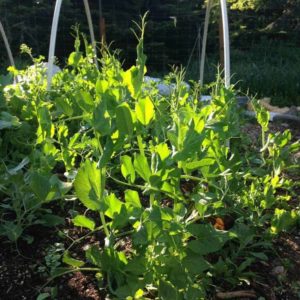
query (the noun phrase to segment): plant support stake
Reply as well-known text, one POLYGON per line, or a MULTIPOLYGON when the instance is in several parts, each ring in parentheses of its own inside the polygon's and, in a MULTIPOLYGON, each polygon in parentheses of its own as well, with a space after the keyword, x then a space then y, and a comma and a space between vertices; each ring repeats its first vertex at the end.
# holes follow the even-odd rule
POLYGON ((49 91, 51 87, 52 75, 53 66, 56 40, 58 24, 62 0, 57 0, 56 3, 55 8, 52 25, 51 31, 50 42, 48 58, 48 65, 47 84, 47 90, 49 91))
POLYGON ((5 31, 1 21, 0 22, 0 31, 6 48, 10 63, 13 66, 15 66, 14 60, 12 54, 9 44, 7 37, 5 33, 5 31))
POLYGON ((225 87, 229 89, 230 83, 230 51, 229 34, 228 17, 227 8, 227 4, 226 0, 221 0, 221 6, 222 18, 223 30, 224 50, 224 63, 225 83, 225 87))
MULTIPOLYGON (((220 0, 221 7, 222 23, 223 30, 224 52, 224 61, 225 87, 229 89, 230 83, 230 53, 229 32, 228 17, 227 8, 227 4, 226 0, 220 0)), ((199 78, 201 87, 203 85, 204 77, 204 70, 205 62, 206 48, 208 32, 208 28, 211 10, 213 2, 212 0, 208 0, 207 3, 204 28, 202 46, 200 66, 200 78, 199 78)))
POLYGON ((200 85, 203 86, 204 72, 205 61, 206 51, 207 38, 209 21, 210 17, 210 13, 212 5, 212 0, 208 0, 207 5, 205 17, 205 21, 204 28, 202 44, 201 56, 200 67, 200 85))
MULTIPOLYGON (((6 35, 5 32, 4 28, 1 21, 0 22, 0 31, 6 48, 10 63, 10 65, 15 67, 14 59, 12 54, 10 46, 6 35)), ((14 79, 16 83, 17 82, 18 82, 16 75, 14 79)))
MULTIPOLYGON (((49 51, 48 60, 48 64, 47 85, 48 92, 51 88, 52 75, 54 60, 55 48, 57 33, 59 17, 62 3, 62 0, 57 0, 56 3, 55 8, 52 25, 51 32, 49 51)), ((89 28, 90 35, 91 37, 91 41, 94 53, 94 62, 98 69, 98 64, 96 50, 96 43, 95 38, 92 21, 90 8, 89 5, 88 0, 83 0, 89 28)))
POLYGON ((83 0, 84 2, 85 11, 87 18, 89 28, 91 39, 92 46, 94 51, 94 62, 98 69, 97 53, 96 48, 96 44, 95 37, 94 33, 92 20, 91 13, 89 5, 88 0, 83 0))

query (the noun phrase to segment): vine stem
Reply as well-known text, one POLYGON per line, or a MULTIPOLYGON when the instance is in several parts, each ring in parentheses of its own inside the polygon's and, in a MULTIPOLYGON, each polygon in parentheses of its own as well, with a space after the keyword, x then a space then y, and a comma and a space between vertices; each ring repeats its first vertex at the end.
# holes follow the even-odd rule
POLYGON ((137 139, 138 145, 141 155, 145 156, 143 141, 141 135, 139 135, 141 134, 137 135, 137 139))
POLYGON ((110 235, 107 224, 105 220, 105 217, 103 212, 99 212, 100 217, 102 225, 103 225, 103 229, 105 234, 108 239, 110 235))
MULTIPOLYGON (((104 167, 100 169, 101 171, 101 191, 102 191, 100 196, 102 201, 103 197, 103 193, 105 188, 106 168, 106 167, 104 167)), ((103 226, 103 229, 105 234, 108 239, 110 235, 107 224, 105 220, 105 217, 103 212, 99 211, 100 219, 103 226)), ((96 138, 99 152, 99 153, 102 157, 104 150, 103 152, 103 148, 101 144, 100 137, 101 137, 99 133, 95 130, 94 129, 94 134, 96 138)))
POLYGON ((155 192, 162 193, 172 198, 173 199, 177 199, 181 201, 185 201, 185 199, 184 198, 169 192, 161 190, 157 188, 150 186, 144 186, 140 185, 130 184, 126 182, 121 181, 116 178, 115 178, 108 174, 109 178, 110 178, 117 183, 122 184, 122 185, 138 189, 141 189, 142 191, 149 190, 155 192))
POLYGON ((89 232, 83 236, 77 239, 72 241, 72 242, 68 248, 65 250, 70 250, 74 245, 90 235, 97 231, 104 229, 104 226, 102 225, 89 232))
POLYGON ((82 119, 88 116, 88 114, 85 114, 83 115, 71 117, 64 119, 58 120, 61 121, 70 121, 82 119))
MULTIPOLYGON (((265 133, 265 132, 264 128, 262 128, 262 134, 261 132, 262 140, 262 148, 263 150, 266 146, 265 133)), ((264 150, 261 155, 263 161, 263 165, 267 164, 266 163, 264 152, 264 150)))
MULTIPOLYGON (((205 179, 189 175, 181 175, 180 178, 185 179, 193 180, 195 181, 208 183, 207 182, 205 179)), ((223 193, 223 190, 221 188, 214 184, 210 183, 209 184, 209 185, 215 188, 223 193)))

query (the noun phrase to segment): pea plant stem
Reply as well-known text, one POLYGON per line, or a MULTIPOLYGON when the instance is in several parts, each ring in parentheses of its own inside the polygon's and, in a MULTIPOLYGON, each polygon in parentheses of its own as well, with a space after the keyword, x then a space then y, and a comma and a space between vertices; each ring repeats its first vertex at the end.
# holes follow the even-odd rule
POLYGON ((83 236, 75 240, 73 240, 73 241, 67 249, 68 250, 69 250, 76 244, 83 240, 90 235, 96 232, 97 231, 99 231, 103 229, 105 227, 102 225, 89 232, 83 236))
POLYGON ((145 156, 143 141, 143 140, 140 134, 138 135, 137 136, 137 140, 139 149, 142 156, 145 156))
POLYGON ((88 116, 88 114, 85 114, 83 115, 70 117, 65 119, 60 120, 62 121, 66 121, 64 122, 68 121, 79 120, 84 118, 88 116))
POLYGON ((105 220, 105 217, 103 212, 99 212, 101 223, 102 223, 104 232, 107 238, 110 236, 110 232, 109 232, 107 224, 105 220))
POLYGON ((180 197, 179 196, 172 193, 166 192, 168 191, 161 190, 157 188, 146 185, 144 186, 140 185, 130 184, 126 182, 124 182, 115 178, 108 174, 109 178, 110 178, 117 183, 126 186, 138 189, 140 189, 143 191, 149 190, 154 192, 163 193, 172 198, 173 199, 177 199, 183 201, 184 199, 180 197))
MULTIPOLYGON (((101 211, 99 211, 100 219, 103 226, 103 229, 105 234, 108 239, 110 235, 110 233, 108 229, 107 222, 106 224, 104 213, 101 211)), ((101 196, 101 200, 102 200, 104 196, 103 194, 105 187, 106 169, 106 167, 102 167, 104 168, 101 168, 101 190, 102 192, 100 198, 101 196)), ((103 154, 103 147, 102 147, 100 138, 102 137, 100 135, 95 129, 94 132, 97 142, 99 153, 101 157, 103 154)))

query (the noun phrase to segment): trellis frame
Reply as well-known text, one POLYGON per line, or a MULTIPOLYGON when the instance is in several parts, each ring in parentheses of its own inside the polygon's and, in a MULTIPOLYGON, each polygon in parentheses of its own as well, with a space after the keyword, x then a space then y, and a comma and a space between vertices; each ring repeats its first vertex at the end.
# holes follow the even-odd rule
MULTIPOLYGON (((55 50, 56 40, 58 25, 59 18, 62 4, 62 0, 57 0, 55 6, 51 30, 50 42, 48 58, 47 84, 47 90, 51 90, 52 76, 53 67, 55 56, 55 50)), ((94 50, 94 61, 98 68, 98 64, 96 50, 96 44, 92 20, 91 13, 89 5, 88 0, 83 0, 88 23, 89 30, 91 38, 92 45, 94 50)))
MULTIPOLYGON (((223 34, 224 58, 224 75, 225 87, 229 89, 230 83, 230 76, 231 78, 230 71, 230 51, 229 28, 228 16, 227 5, 227 0, 220 0, 222 19, 223 34)), ((205 58, 206 54, 206 48, 208 32, 208 28, 211 10, 214 0, 207 0, 205 20, 203 36, 202 43, 202 47, 200 63, 200 84, 203 85, 204 73, 205 58)))

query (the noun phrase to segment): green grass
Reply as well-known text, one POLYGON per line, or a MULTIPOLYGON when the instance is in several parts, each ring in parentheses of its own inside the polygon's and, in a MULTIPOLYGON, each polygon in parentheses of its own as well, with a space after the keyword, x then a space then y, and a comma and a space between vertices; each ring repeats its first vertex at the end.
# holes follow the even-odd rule
MULTIPOLYGON (((286 44, 277 44, 273 42, 264 42, 253 46, 246 50, 231 49, 231 63, 232 83, 236 83, 236 88, 245 93, 259 97, 271 97, 272 104, 282 106, 300 105, 300 48, 286 44)), ((208 83, 214 81, 216 77, 218 61, 215 57, 208 57, 205 72, 205 82, 208 83)), ((190 79, 198 79, 198 64, 196 61, 187 71, 187 77, 190 79)))

